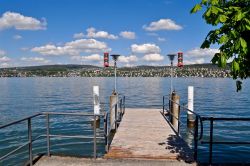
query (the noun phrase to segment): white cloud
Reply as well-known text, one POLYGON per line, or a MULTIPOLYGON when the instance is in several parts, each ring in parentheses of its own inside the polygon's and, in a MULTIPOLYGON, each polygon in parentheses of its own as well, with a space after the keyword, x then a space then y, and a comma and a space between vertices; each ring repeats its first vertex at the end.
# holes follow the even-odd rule
POLYGON ((167 41, 166 40, 166 39, 161 37, 158 37, 157 40, 161 42, 167 41))
POLYGON ((30 62, 41 63, 45 63, 46 64, 50 62, 50 60, 48 60, 42 57, 23 57, 22 56, 21 61, 30 62))
POLYGON ((81 39, 77 40, 65 43, 63 46, 57 46, 52 44, 48 44, 44 46, 36 47, 32 48, 31 51, 39 53, 43 55, 78 55, 82 52, 92 53, 97 52, 111 51, 111 49, 107 47, 107 44, 103 42, 98 41, 94 39, 81 39))
POLYGON ((159 54, 156 53, 152 54, 146 54, 142 59, 146 61, 155 62, 161 61, 164 60, 164 56, 163 56, 159 54))
POLYGON ((184 53, 184 64, 197 64, 210 63, 211 60, 214 55, 214 54, 219 52, 219 49, 209 48, 204 49, 198 48, 194 48, 194 49, 187 51, 184 53))
POLYGON ((8 62, 12 60, 10 58, 6 56, 2 56, 1 58, 0 56, 0 62, 8 62))
POLYGON ((7 63, 1 63, 0 66, 0 68, 4 68, 12 66, 11 65, 7 63))
POLYGON ((31 49, 32 52, 36 52, 39 53, 43 55, 72 55, 80 53, 78 51, 65 46, 63 47, 58 46, 51 44, 46 44, 48 45, 37 47, 35 47, 31 49))
POLYGON ((0 57, 6 55, 6 52, 5 51, 0 49, 0 57))
POLYGON ((138 59, 135 55, 132 55, 128 56, 120 56, 118 60, 119 62, 124 63, 131 63, 139 61, 138 60, 138 59))
POLYGON ((20 35, 15 35, 14 34, 13 39, 17 40, 22 39, 22 36, 20 35))
POLYGON ((73 38, 79 39, 84 37, 84 34, 82 33, 77 33, 73 35, 73 38))
POLYGON ((200 59, 190 60, 185 60, 184 58, 184 64, 188 65, 191 64, 201 64, 205 63, 205 59, 203 58, 198 58, 200 59))
POLYGON ((85 61, 101 61, 102 59, 102 57, 98 54, 91 54, 93 55, 85 56, 72 56, 71 58, 72 60, 85 61))
POLYGON ((0 16, 0 30, 2 30, 10 28, 14 28, 18 30, 42 30, 46 29, 46 27, 47 23, 45 19, 40 20, 30 17, 24 16, 18 13, 8 11, 3 14, 1 18, 0 16))
POLYGON ((219 49, 207 48, 203 49, 199 48, 195 48, 195 49, 190 50, 186 52, 186 55, 191 58, 196 57, 200 57, 198 58, 205 57, 209 57, 211 58, 214 54, 219 52, 219 49))
POLYGON ((182 28, 181 26, 176 24, 173 20, 169 19, 161 19, 155 22, 151 22, 148 27, 147 25, 144 25, 143 28, 144 29, 147 31, 152 31, 167 30, 181 30, 182 28))
POLYGON ((86 29, 87 33, 86 37, 91 38, 99 38, 114 39, 119 39, 117 38, 119 37, 112 34, 107 33, 109 32, 103 31, 96 31, 96 29, 92 27, 88 28, 87 31, 86 29))
POLYGON ((135 39, 136 37, 135 32, 126 31, 122 31, 121 33, 120 31, 120 36, 124 37, 122 38, 131 39, 135 39))
POLYGON ((159 53, 161 51, 159 46, 156 45, 151 43, 148 43, 139 45, 135 44, 131 45, 131 49, 133 53, 142 53, 146 54, 153 53, 159 53))

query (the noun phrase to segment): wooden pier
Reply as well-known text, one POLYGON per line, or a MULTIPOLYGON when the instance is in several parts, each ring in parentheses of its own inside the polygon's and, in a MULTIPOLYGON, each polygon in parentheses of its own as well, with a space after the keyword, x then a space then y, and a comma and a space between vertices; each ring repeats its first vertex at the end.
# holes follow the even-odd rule
POLYGON ((191 150, 185 142, 179 137, 176 134, 165 119, 161 113, 161 109, 133 108, 126 108, 126 112, 116 133, 110 146, 110 150, 105 156, 105 158, 110 159, 121 159, 125 158, 136 159, 171 160, 176 160, 180 161, 193 162, 193 154, 191 150))
POLYGON ((168 165, 177 166, 196 165, 193 159, 193 151, 189 147, 174 131, 161 113, 161 109, 135 108, 126 108, 125 113, 112 141, 110 146, 109 151, 103 158, 93 159, 80 158, 68 157, 62 157, 56 156, 48 157, 44 156, 34 165, 39 166, 63 166, 70 165, 75 166, 86 165, 90 166, 95 165, 100 165, 111 166, 118 165, 135 166, 133 165, 142 166, 148 166, 155 165, 159 166, 168 165))

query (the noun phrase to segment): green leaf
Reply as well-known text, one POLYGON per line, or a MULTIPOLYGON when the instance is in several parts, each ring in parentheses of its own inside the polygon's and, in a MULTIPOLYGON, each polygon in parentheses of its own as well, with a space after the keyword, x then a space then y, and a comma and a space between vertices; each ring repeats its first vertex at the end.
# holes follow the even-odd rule
POLYGON ((207 4, 208 0, 202 0, 201 4, 202 3, 203 4, 207 4))
POLYGON ((202 43, 201 48, 209 48, 210 46, 210 42, 207 40, 206 40, 202 43))
POLYGON ((224 54, 222 52, 219 56, 218 62, 218 66, 222 68, 225 68, 226 66, 226 58, 224 54))
POLYGON ((242 82, 238 80, 236 82, 237 92, 241 90, 242 88, 242 82))
POLYGON ((239 50, 241 45, 240 40, 237 40, 235 43, 235 50, 239 50))
POLYGON ((237 32, 235 30, 231 30, 230 33, 232 36, 236 38, 237 36, 237 32))
POLYGON ((217 64, 216 63, 219 59, 219 57, 220 53, 216 53, 212 59, 211 61, 213 64, 217 64))
POLYGON ((246 29, 249 30, 250 30, 250 25, 246 25, 246 29))
POLYGON ((240 37, 240 44, 243 49, 243 50, 247 48, 247 44, 245 40, 244 39, 240 37))
POLYGON ((222 23, 226 22, 228 17, 224 15, 220 15, 219 18, 220 22, 222 23))
POLYGON ((235 60, 234 59, 231 65, 231 70, 235 73, 239 71, 240 70, 239 63, 235 60))
POLYGON ((218 14, 219 11, 217 7, 213 6, 211 6, 211 12, 214 14, 218 14))
POLYGON ((234 19, 236 21, 240 21, 244 16, 244 14, 240 11, 239 11, 235 14, 234 19))
POLYGON ((219 0, 211 0, 211 4, 213 5, 217 5, 219 2, 219 0))
POLYGON ((223 35, 219 40, 219 44, 225 43, 229 40, 228 39, 227 35, 223 35))
POLYGON ((209 8, 204 14, 205 17, 209 18, 211 14, 211 8, 209 8))
POLYGON ((202 9, 202 8, 201 4, 196 4, 190 12, 192 13, 196 13, 198 11, 202 9))

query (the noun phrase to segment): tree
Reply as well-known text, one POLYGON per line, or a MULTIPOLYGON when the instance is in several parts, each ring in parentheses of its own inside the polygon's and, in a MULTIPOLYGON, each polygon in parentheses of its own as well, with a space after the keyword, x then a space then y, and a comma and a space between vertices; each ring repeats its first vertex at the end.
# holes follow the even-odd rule
POLYGON ((239 79, 243 80, 250 76, 250 0, 202 0, 200 3, 195 5, 191 11, 191 13, 195 13, 205 8, 202 18, 206 21, 206 23, 211 25, 216 26, 216 29, 210 31, 207 35, 204 41, 201 46, 201 48, 209 48, 213 44, 219 44, 220 48, 219 47, 220 52, 215 54, 211 61, 213 64, 217 64, 218 66, 223 68, 226 67, 228 60, 233 60, 230 62, 231 68, 231 73, 236 82, 237 91, 241 90, 241 85, 242 83, 239 79))

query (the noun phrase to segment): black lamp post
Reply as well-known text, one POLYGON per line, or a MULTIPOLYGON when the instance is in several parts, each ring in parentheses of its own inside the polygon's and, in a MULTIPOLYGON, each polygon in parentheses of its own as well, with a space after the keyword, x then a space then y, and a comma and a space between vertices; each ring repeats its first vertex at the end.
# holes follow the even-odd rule
POLYGON ((114 61, 114 65, 115 79, 115 84, 114 93, 118 93, 116 92, 117 84, 117 78, 116 74, 117 70, 116 72, 117 66, 116 61, 117 63, 118 57, 121 55, 115 54, 113 55, 111 55, 114 61))
POLYGON ((172 82, 173 72, 173 61, 176 55, 177 54, 168 54, 167 57, 168 55, 170 62, 171 60, 171 85, 170 94, 172 94, 173 88, 172 82))

